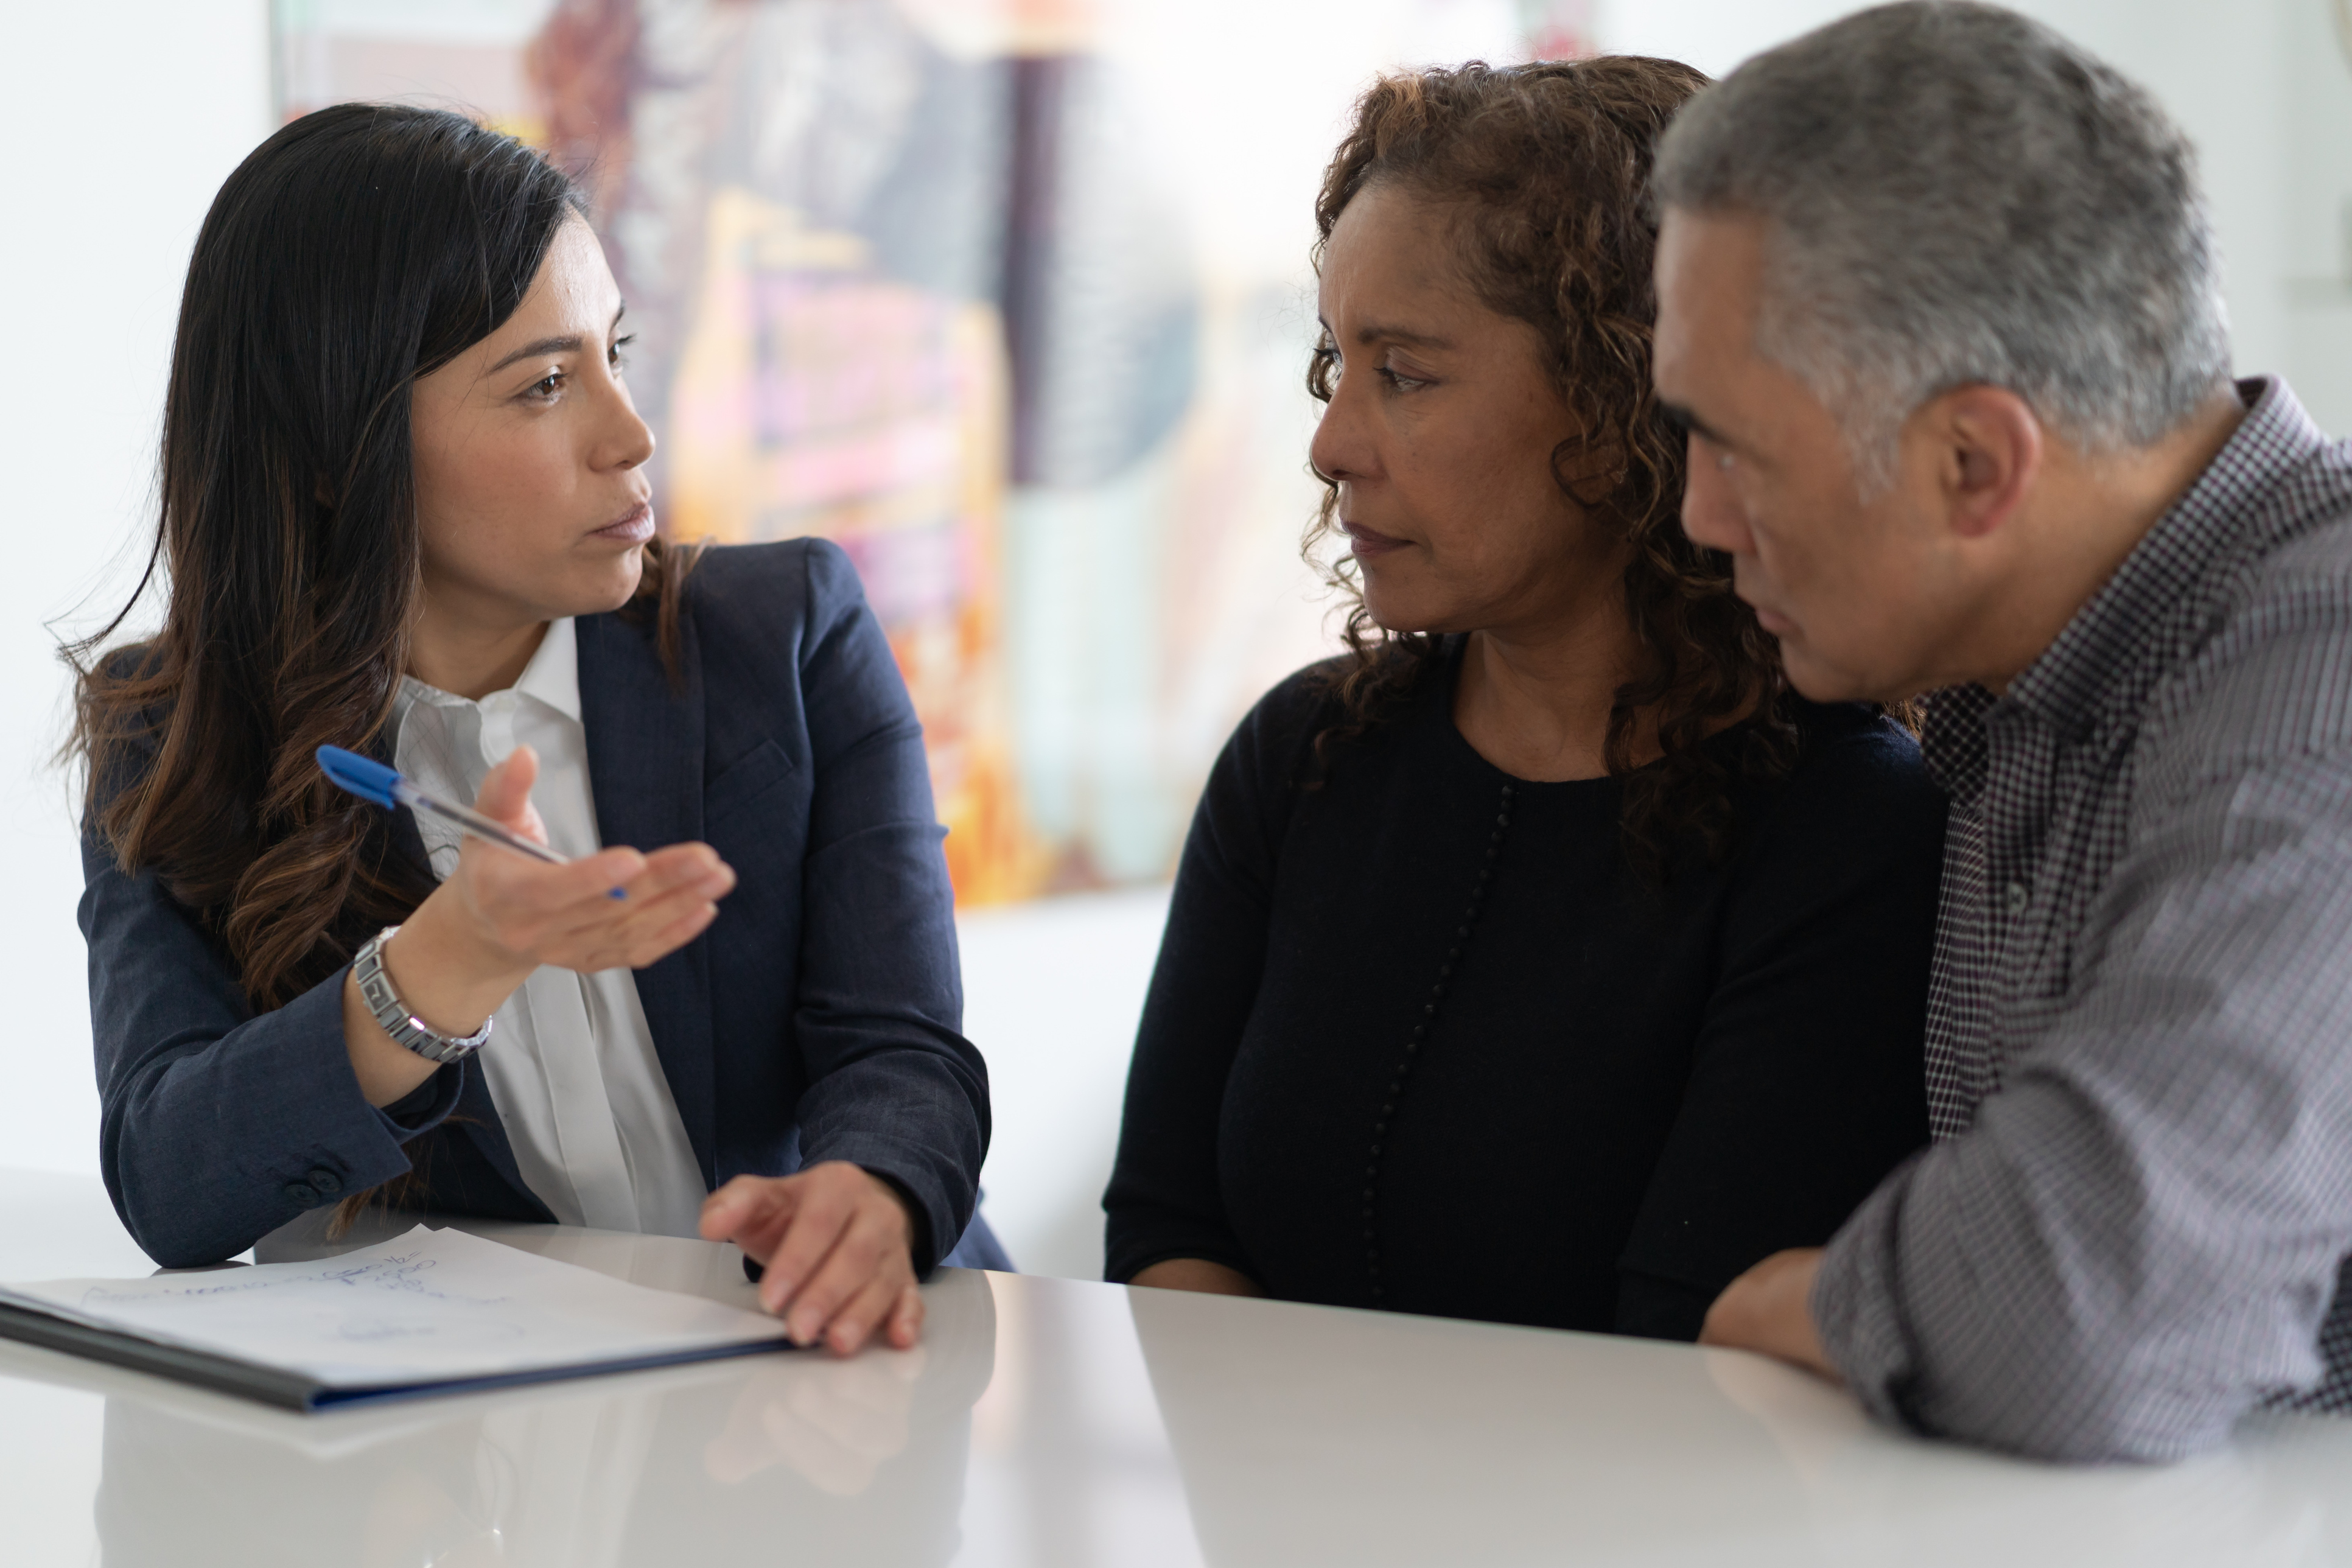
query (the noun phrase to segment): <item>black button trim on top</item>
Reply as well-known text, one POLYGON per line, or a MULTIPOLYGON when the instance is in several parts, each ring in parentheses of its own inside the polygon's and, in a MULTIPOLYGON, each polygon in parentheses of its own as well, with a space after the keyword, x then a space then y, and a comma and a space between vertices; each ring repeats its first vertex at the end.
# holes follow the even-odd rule
POLYGON ((1413 1026, 1373 1127, 1364 1195, 1364 1241, 1370 1303, 1376 1309, 1383 1304, 1386 1291, 1381 1272, 1375 1205, 1381 1145, 1410 1069, 1449 988, 1478 917, 1481 900, 1511 820, 1514 786, 1506 783, 1500 790, 1500 808, 1465 912, 1454 932, 1455 942, 1445 954, 1418 1022, 1413 1026))

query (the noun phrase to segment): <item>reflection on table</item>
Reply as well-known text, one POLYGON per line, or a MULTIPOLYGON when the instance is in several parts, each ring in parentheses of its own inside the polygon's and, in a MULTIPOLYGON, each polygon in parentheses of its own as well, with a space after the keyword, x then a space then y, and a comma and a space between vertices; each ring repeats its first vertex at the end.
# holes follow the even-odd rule
POLYGON ((1133 1321, 1206 1562, 1217 1568, 1332 1563, 1512 1563, 1538 1556, 1579 1563, 1797 1564, 2352 1564, 2352 1422, 2289 1417, 2252 1422, 2231 1452, 2169 1468, 2057 1469, 1899 1436, 1874 1427, 1840 1390, 1752 1355, 1624 1340, 1549 1335, 1567 1354, 1531 1354, 1526 1331, 1355 1313, 1274 1310, 1244 1331, 1197 1297, 1144 1290, 1131 1293, 1133 1321), (1242 1336, 1272 1378, 1235 1379, 1229 1345, 1242 1336))
POLYGON ((803 1352, 553 1385, 530 1397, 437 1401, 324 1417, 302 1416, 227 1400, 159 1400, 147 1389, 108 1396, 96 1528, 108 1568, 182 1568, 194 1540, 217 1561, 291 1568, 349 1553, 362 1565, 505 1563, 574 1568, 683 1560, 675 1553, 763 1542, 811 1563, 946 1564, 956 1553, 971 1405, 990 1382, 995 1329, 986 1278, 961 1271, 935 1292, 932 1343, 913 1352, 840 1361, 803 1352))
MULTIPOLYGON (((2352 1565, 2352 1422, 2283 1416, 2251 1423, 2230 1451, 2170 1469, 2058 1470, 1915 1440, 1875 1428, 1833 1387, 1748 1355, 1539 1331, 950 1270, 931 1281, 924 1345, 843 1360, 800 1352, 307 1416, 0 1342, 0 1563, 34 1565, 511 1564, 627 1568, 692 1563, 1155 1568, 1552 1563, 1778 1565, 2352 1565)), ((96 1182, 0 1173, 0 1279, 127 1273, 134 1267, 96 1182)), ((738 1252, 699 1242, 551 1227, 467 1225, 484 1236, 649 1286, 751 1306, 738 1252)), ((277 1258, 329 1242, 282 1232, 259 1251, 277 1258)))

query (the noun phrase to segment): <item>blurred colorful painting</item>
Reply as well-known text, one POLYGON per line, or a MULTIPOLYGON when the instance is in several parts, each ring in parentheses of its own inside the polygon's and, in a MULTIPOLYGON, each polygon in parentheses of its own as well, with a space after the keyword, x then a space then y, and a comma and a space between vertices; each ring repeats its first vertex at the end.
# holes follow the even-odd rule
POLYGON ((1315 316, 1308 258, 1316 184, 1353 97, 1379 70, 1404 64, 1584 52, 1591 0, 276 0, 279 100, 288 118, 341 100, 394 100, 458 108, 542 146, 584 182, 639 337, 631 384, 658 437, 657 504, 671 536, 739 542, 821 534, 854 558, 922 717, 959 899, 987 903, 1169 875, 1200 784, 1230 727, 1270 683, 1329 649, 1328 605, 1297 545, 1320 492, 1304 466, 1315 411, 1302 386, 1315 316))

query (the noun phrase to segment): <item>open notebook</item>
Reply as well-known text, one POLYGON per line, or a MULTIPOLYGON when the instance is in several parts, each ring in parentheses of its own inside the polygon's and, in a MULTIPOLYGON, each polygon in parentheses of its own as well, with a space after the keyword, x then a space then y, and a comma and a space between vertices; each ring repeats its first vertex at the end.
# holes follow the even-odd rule
POLYGON ((396 1239, 326 1259, 122 1280, 85 1279, 0 1285, 0 1335, 303 1410, 669 1364, 787 1348, 780 1321, 695 1297, 648 1289, 462 1233, 418 1226, 396 1239))

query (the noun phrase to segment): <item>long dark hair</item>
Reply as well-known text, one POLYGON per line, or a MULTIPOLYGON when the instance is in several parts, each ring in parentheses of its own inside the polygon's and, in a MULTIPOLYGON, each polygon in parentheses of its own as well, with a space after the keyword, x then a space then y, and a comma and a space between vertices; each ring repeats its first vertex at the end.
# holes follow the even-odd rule
MULTIPOLYGON (((1467 277, 1486 307, 1534 327, 1582 436, 1549 454, 1555 480, 1587 513, 1632 545, 1622 592, 1643 664, 1615 695, 1603 752, 1611 773, 1623 777, 1622 837, 1634 862, 1655 872, 1692 842, 1715 856, 1728 849, 1737 826, 1728 769, 1705 741, 1728 721, 1753 710, 1739 766, 1750 775, 1785 772, 1796 753, 1776 645, 1734 593, 1728 558, 1691 543, 1679 526, 1687 440, 1661 411, 1650 382, 1656 223, 1645 195, 1656 140, 1675 110, 1709 82, 1700 71, 1676 62, 1634 56, 1494 68, 1480 63, 1385 77, 1361 96, 1350 128, 1328 167, 1317 205, 1317 263, 1347 204, 1374 184, 1393 184, 1446 211, 1467 277), (1664 755, 1653 766, 1634 766, 1646 714, 1664 755)), ((1381 721, 1436 657, 1437 637, 1389 632, 1370 616, 1351 560, 1324 569, 1352 602, 1344 634, 1350 651, 1334 673, 1343 717, 1317 741, 1320 754, 1381 721)), ((1311 561, 1336 527, 1337 487, 1327 479, 1324 502, 1304 542, 1311 561)), ((1308 391, 1328 402, 1337 352, 1327 335, 1308 367, 1308 391)))
MULTIPOLYGON (((520 305, 562 225, 587 211, 574 184, 528 146, 447 111, 352 103, 291 121, 250 154, 222 186, 199 232, 184 294, 163 424, 160 515, 145 580, 113 624, 65 651, 78 673, 78 719, 69 749, 87 767, 87 823, 131 873, 150 868, 224 944, 256 1009, 273 1009, 330 976, 374 930, 404 919, 434 887, 427 868, 393 851, 388 816, 326 784, 312 758, 320 743, 366 749, 384 730, 405 663, 420 581, 410 415, 412 384, 497 330, 520 305), (163 628, 143 645, 98 656, 161 572, 169 589, 163 628)), ((673 658, 683 559, 648 544, 639 603, 659 618, 664 652, 673 658)))

